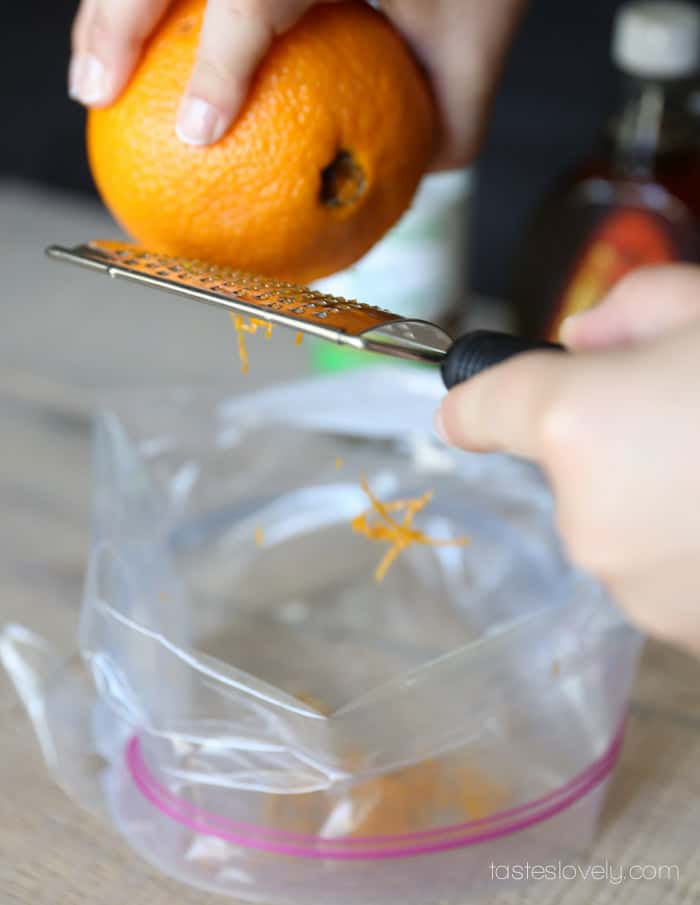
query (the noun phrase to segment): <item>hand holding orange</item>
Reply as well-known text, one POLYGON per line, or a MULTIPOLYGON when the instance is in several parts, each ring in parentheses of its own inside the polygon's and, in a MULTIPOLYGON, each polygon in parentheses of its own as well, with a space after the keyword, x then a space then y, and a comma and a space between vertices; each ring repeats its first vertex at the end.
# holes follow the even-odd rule
POLYGON ((408 205, 434 153, 438 129, 437 117, 428 82, 404 41, 383 16, 359 0, 314 6, 293 28, 275 39, 254 77, 248 98, 234 124, 215 145, 197 148, 178 141, 174 126, 178 104, 192 69, 206 0, 179 0, 153 34, 126 89, 111 107, 89 111, 87 148, 94 177, 105 203, 132 238, 154 251, 195 257, 304 283, 347 267, 364 254, 396 221, 408 205))

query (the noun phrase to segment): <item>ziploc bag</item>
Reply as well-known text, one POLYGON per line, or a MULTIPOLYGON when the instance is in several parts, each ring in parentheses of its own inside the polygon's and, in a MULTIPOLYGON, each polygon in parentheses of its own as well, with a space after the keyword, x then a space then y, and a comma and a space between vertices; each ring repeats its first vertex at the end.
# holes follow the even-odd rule
POLYGON ((378 368, 300 382, 234 399, 198 391, 125 398, 97 420, 95 447, 95 524, 79 632, 80 656, 63 659, 27 630, 11 625, 2 638, 2 655, 34 722, 47 760, 58 781, 85 806, 100 809, 142 857, 185 882, 242 899, 276 903, 446 905, 494 888, 494 865, 546 860, 585 850, 592 838, 604 791, 620 747, 625 710, 641 639, 621 618, 598 585, 573 570, 564 558, 553 526, 551 497, 537 469, 515 459, 450 451, 432 435, 432 415, 442 391, 435 375, 405 368, 378 368), (350 521, 369 505, 359 483, 364 475, 378 498, 388 501, 435 493, 415 524, 431 538, 471 537, 470 546, 413 546, 402 552, 381 584, 373 576, 385 547, 351 531, 350 521))

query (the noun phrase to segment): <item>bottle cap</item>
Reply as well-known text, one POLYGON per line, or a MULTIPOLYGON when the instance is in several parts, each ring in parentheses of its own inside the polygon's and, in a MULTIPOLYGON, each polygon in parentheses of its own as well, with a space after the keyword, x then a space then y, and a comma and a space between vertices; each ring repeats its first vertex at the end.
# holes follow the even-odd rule
POLYGON ((678 78, 691 75, 697 69, 700 62, 700 10, 689 3, 672 0, 649 2, 630 2, 619 9, 615 22, 612 49, 613 62, 622 70, 632 75, 654 78, 678 78))

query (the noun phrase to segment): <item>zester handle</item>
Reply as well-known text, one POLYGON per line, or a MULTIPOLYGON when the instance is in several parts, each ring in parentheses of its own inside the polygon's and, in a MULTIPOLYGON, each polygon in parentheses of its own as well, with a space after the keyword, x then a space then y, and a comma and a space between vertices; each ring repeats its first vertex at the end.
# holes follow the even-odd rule
POLYGON ((564 347, 557 343, 542 341, 533 341, 507 333, 485 330, 475 330, 464 335, 453 343, 441 365, 442 376, 446 387, 450 389, 489 368, 519 354, 535 350, 564 351, 564 347))

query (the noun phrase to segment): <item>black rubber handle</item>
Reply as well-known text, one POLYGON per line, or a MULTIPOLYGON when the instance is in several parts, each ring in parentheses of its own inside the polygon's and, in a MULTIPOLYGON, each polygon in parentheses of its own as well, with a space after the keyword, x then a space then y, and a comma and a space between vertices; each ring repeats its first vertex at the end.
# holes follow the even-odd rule
POLYGON ((564 351, 564 347, 560 344, 543 341, 533 341, 511 334, 485 330, 477 330, 465 334, 454 342, 440 366, 445 386, 450 389, 489 368, 514 356, 528 351, 541 350, 564 351))

